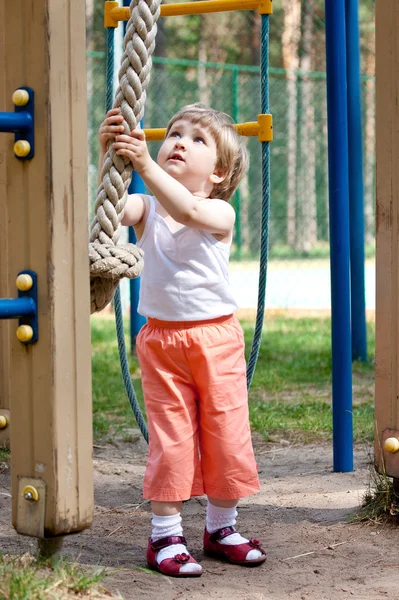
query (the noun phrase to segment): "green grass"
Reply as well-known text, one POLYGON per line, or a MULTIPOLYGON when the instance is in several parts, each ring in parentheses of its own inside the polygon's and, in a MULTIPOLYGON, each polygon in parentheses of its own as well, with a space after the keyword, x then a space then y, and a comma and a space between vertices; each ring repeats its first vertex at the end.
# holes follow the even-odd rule
POLYGON ((377 523, 384 523, 388 522, 399 525, 399 490, 396 484, 396 480, 394 480, 386 474, 385 469, 381 471, 376 470, 373 456, 369 454, 369 476, 367 489, 363 497, 361 505, 351 517, 352 522, 360 522, 365 521, 377 523))
MULTIPOLYGON (((122 379, 116 336, 114 319, 93 317, 91 323, 92 349, 93 410, 93 424, 94 438, 112 440, 115 436, 129 439, 129 429, 138 428, 128 401, 122 379)), ((133 383, 142 411, 144 410, 138 361, 130 357, 130 371, 133 383)), ((128 324, 125 322, 125 331, 128 331, 128 324)))
MULTIPOLYGON (((280 316, 266 319, 258 362, 250 392, 250 416, 252 428, 269 440, 275 437, 306 442, 332 438, 330 320, 325 318, 289 318, 280 316)), ((124 388, 120 371, 114 320, 109 318, 92 317, 94 436, 98 439, 113 440, 115 436, 129 439, 132 433, 128 430, 137 428, 124 388)), ((374 328, 370 323, 368 327, 369 362, 353 364, 353 415, 355 440, 373 440, 374 403, 373 390, 374 368, 373 364, 374 328)), ((130 370, 137 396, 143 411, 138 359, 130 358, 130 370)), ((253 324, 244 322, 243 326, 248 354, 253 336, 253 324)))
POLYGON ((104 593, 104 589, 99 584, 105 575, 105 569, 85 569, 64 559, 51 563, 37 560, 28 554, 18 557, 0 554, 0 598, 6 600, 42 600, 47 597, 55 600, 91 598, 120 598, 120 596, 112 595, 108 592, 104 593))
MULTIPOLYGON (((275 435, 307 442, 322 438, 330 439, 332 435, 331 382, 331 319, 319 318, 296 318, 275 317, 266 321, 256 370, 250 392, 250 416, 252 428, 260 433, 267 439, 272 439, 275 435)), ((373 440, 374 405, 373 379, 374 375, 373 354, 374 342, 374 327, 368 325, 369 363, 354 362, 353 367, 353 419, 355 440, 373 440)), ((248 354, 253 334, 253 324, 243 323, 248 354)))
POLYGON ((10 455, 10 450, 2 448, 0 448, 0 463, 3 462, 8 462, 10 455))
MULTIPOLYGON (((311 261, 314 259, 329 259, 330 255, 330 244, 327 242, 319 242, 308 252, 305 251, 301 252, 294 248, 283 244, 279 244, 271 245, 269 252, 269 257, 270 261, 280 261, 297 259, 311 261)), ((255 252, 254 254, 244 250, 239 251, 237 247, 233 246, 231 256, 231 260, 253 260, 258 262, 259 258, 259 254, 255 252)), ((365 254, 366 258, 375 258, 375 244, 369 244, 365 246, 365 254)))

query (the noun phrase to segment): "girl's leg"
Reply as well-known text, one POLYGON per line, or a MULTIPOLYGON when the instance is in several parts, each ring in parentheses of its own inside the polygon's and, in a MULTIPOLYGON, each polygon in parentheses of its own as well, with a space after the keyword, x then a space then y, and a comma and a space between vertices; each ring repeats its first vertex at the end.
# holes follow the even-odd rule
POLYGON ((149 451, 144 482, 144 497, 152 500, 152 533, 148 542, 147 561, 149 565, 167 575, 182 576, 197 576, 201 574, 202 569, 189 554, 182 530, 180 513, 182 504, 180 499, 189 498, 192 494, 203 493, 202 476, 199 462, 197 424, 197 397, 193 387, 189 370, 182 359, 181 340, 179 333, 172 328, 165 328, 147 324, 141 329, 136 345, 142 372, 142 382, 149 427, 149 451))
MULTIPOLYGON (((229 535, 228 531, 223 532, 223 537, 217 540, 217 544, 224 546, 236 546, 244 544, 248 545, 242 556, 242 560, 250 562, 253 561, 259 562, 265 556, 264 552, 256 548, 252 548, 249 544, 249 540, 245 538, 235 531, 234 526, 236 523, 238 499, 234 500, 225 500, 212 498, 208 496, 208 502, 206 516, 206 533, 213 534, 218 531, 231 527, 233 529, 229 535)), ((205 540, 207 536, 205 532, 205 540)))
POLYGON ((200 429, 199 438, 204 487, 208 497, 206 524, 204 536, 204 549, 209 554, 225 558, 236 564, 255 565, 263 563, 266 557, 257 540, 246 540, 233 528, 236 522, 238 498, 257 492, 260 488, 250 434, 243 332, 236 318, 230 318, 220 323, 204 326, 198 336, 197 345, 198 353, 192 365, 193 374, 199 391, 200 429))
POLYGON ((224 500, 213 498, 212 498, 208 496, 208 502, 212 504, 213 506, 218 507, 227 508, 231 508, 236 507, 238 503, 238 499, 230 500, 224 500))
POLYGON ((153 514, 163 517, 164 516, 173 516, 181 513, 182 502, 169 502, 151 501, 152 510, 153 514))
MULTIPOLYGON (((155 552, 152 548, 150 563, 154 558, 159 566, 164 559, 175 559, 176 556, 183 555, 190 556, 186 546, 184 542, 180 511, 182 506, 182 502, 168 502, 152 501, 152 532, 149 544, 154 544, 155 552), (170 545, 163 547, 158 550, 155 543, 163 540, 170 545), (166 538, 176 537, 183 539, 171 540, 166 538)), ((200 575, 202 571, 202 567, 191 558, 191 562, 186 562, 181 565, 178 570, 178 574, 193 575, 200 575)), ((168 575, 167 568, 163 572, 168 575)), ((161 541, 160 545, 163 545, 161 541)))

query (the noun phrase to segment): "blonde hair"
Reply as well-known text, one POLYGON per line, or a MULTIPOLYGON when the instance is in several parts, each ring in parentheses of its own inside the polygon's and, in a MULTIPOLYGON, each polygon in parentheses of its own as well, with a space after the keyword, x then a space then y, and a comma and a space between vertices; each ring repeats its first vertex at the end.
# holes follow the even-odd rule
POLYGON ((233 127, 233 120, 225 113, 211 108, 201 103, 194 103, 196 104, 186 105, 173 116, 167 127, 166 136, 168 135, 170 129, 175 122, 182 119, 207 128, 215 140, 217 151, 217 157, 215 170, 219 175, 223 175, 224 179, 221 183, 215 184, 210 196, 212 198, 217 198, 229 201, 249 166, 249 158, 247 149, 242 140, 233 127))

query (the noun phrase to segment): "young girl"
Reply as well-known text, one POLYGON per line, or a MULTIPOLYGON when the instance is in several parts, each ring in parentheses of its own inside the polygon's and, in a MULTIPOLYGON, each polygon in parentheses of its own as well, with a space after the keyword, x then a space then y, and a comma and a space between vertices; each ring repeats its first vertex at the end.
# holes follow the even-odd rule
POLYGON ((138 311, 149 320, 137 337, 137 350, 142 373, 142 382, 149 429, 149 451, 144 484, 144 497, 152 501, 152 534, 148 541, 147 560, 151 567, 167 575, 182 576, 200 576, 203 569, 188 552, 181 524, 182 501, 194 496, 208 495, 204 539, 204 553, 241 565, 254 566, 263 563, 267 556, 258 541, 244 539, 235 529, 238 499, 260 490, 249 428, 243 331, 233 313, 238 308, 228 285, 228 262, 235 218, 234 210, 228 202, 248 167, 247 152, 227 115, 200 104, 184 106, 171 120, 156 162, 150 157, 143 130, 133 130, 130 136, 121 134, 123 118, 118 108, 109 111, 99 131, 102 163, 108 142, 112 140, 117 154, 128 158, 154 196, 134 194, 128 196, 122 223, 134 227, 139 245, 145 251, 145 263, 142 275, 138 311))

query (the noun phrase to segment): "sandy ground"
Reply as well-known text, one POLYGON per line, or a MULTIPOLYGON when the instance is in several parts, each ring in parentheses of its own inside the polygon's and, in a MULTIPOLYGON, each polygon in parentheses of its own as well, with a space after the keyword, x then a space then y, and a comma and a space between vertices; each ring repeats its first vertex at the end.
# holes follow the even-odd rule
MULTIPOLYGON (((134 435, 134 442, 111 445, 96 445, 94 449, 95 489, 95 518, 91 529, 77 535, 69 536, 64 543, 64 553, 84 564, 109 566, 104 585, 115 593, 119 591, 125 600, 193 600, 207 598, 213 600, 335 600, 354 598, 360 600, 399 599, 399 529, 391 525, 351 523, 348 517, 355 512, 369 483, 370 472, 368 448, 360 447, 355 449, 355 472, 346 474, 332 473, 332 444, 299 446, 265 442, 256 437, 254 441, 262 486, 259 494, 241 502, 238 526, 242 533, 260 539, 268 553, 268 560, 263 566, 251 569, 229 565, 203 556, 201 541, 204 523, 205 498, 191 499, 184 507, 184 531, 194 556, 202 563, 204 570, 202 577, 194 579, 174 579, 145 571, 145 548, 150 526, 150 508, 141 495, 146 455, 146 444, 139 435, 134 435)), ((0 471, 0 550, 5 553, 18 554, 36 549, 35 540, 17 535, 10 524, 10 475, 7 469, 0 471)))

